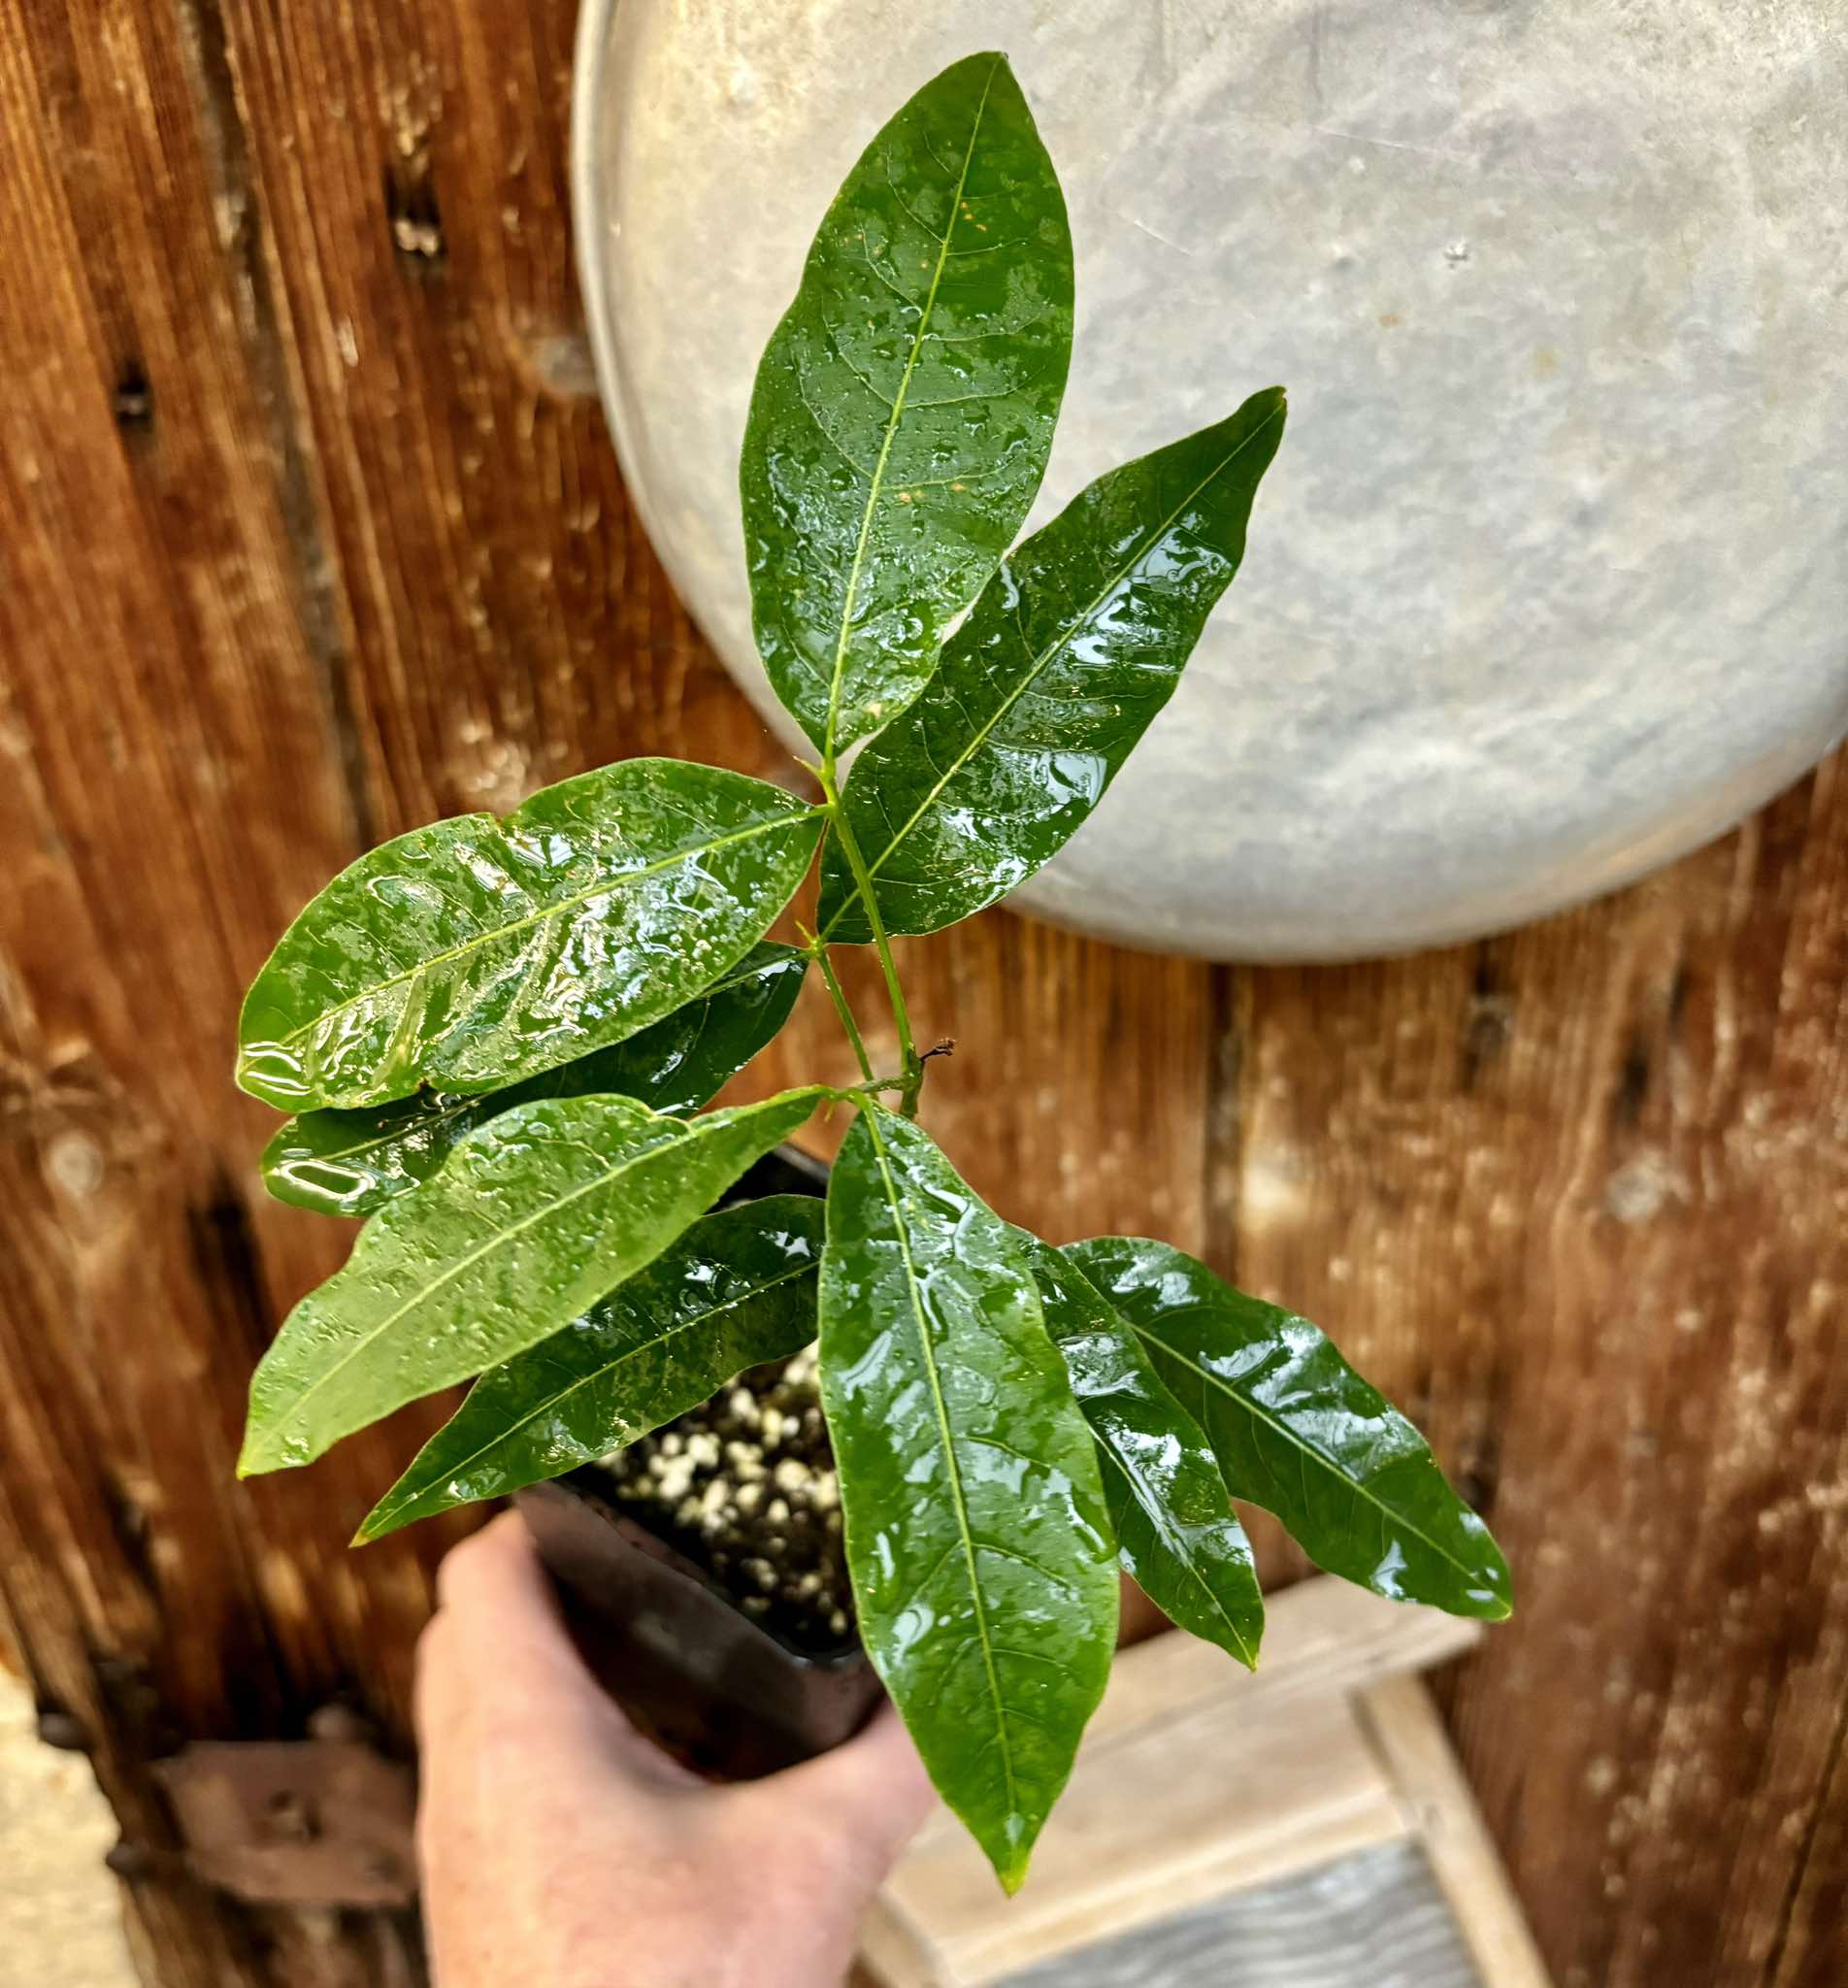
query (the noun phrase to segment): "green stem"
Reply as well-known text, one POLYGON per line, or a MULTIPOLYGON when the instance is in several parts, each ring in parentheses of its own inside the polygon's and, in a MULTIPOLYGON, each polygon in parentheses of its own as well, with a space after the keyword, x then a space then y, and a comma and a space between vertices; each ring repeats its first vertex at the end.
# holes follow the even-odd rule
POLYGON ((863 1077, 871 1081, 874 1077, 873 1068, 862 1035, 832 964, 827 947, 816 939, 809 943, 809 952, 819 966, 837 1012, 855 1054, 863 1077))
POLYGON ((832 765, 825 762, 819 772, 833 831, 845 858, 868 915, 896 1027, 906 1081, 901 1109, 907 1117, 915 1117, 923 1067, 916 1051, 905 998, 878 906, 872 878, 842 806, 832 765))
POLYGON ((828 1088, 833 1099, 839 1102, 856 1102, 872 1097, 884 1090, 905 1089, 908 1080, 902 1074, 883 1077, 873 1077, 857 1085, 828 1088))

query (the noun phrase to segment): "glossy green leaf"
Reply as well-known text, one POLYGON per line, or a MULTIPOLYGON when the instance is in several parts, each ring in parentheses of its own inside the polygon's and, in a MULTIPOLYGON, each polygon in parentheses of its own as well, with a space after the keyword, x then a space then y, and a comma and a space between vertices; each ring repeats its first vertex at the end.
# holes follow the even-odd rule
POLYGON ((823 1203, 814 1196, 785 1194, 726 1208, 697 1222, 652 1262, 562 1330, 481 1375, 455 1415, 435 1435, 363 1523, 357 1540, 368 1541, 454 1506, 500 1496, 609 1454, 710 1398, 738 1373, 764 1362, 790 1358, 816 1337, 816 1273, 822 1241, 823 1203))
POLYGON ((512 1107, 545 1097, 600 1094, 633 1097, 656 1110, 677 1114, 700 1109, 775 1037, 791 1011, 807 970, 808 956, 794 947, 765 942, 692 1001, 635 1036, 503 1090, 478 1095, 429 1093, 359 1110, 312 1111, 287 1120, 265 1148, 261 1163, 265 1185, 277 1200, 321 1213, 364 1217, 437 1172, 459 1139, 512 1107))
POLYGON ((969 1827, 1009 1892, 1021 1882, 1034 1839, 1068 1775, 1082 1728, 1104 1688, 1114 1640, 1118 1586, 1095 1447, 1053 1345, 1016 1235, 974 1195, 921 1128, 873 1106, 850 1128, 831 1175, 820 1293, 822 1396, 841 1477, 847 1553, 863 1639, 941 1796, 969 1827))
POLYGON ((556 1332, 661 1253, 752 1163, 805 1122, 823 1093, 811 1088, 688 1120, 655 1113, 631 1099, 609 1097, 545 1100, 515 1108, 460 1141, 440 1174, 391 1203, 361 1232, 347 1265, 296 1306, 253 1375, 241 1475, 311 1462, 338 1440, 413 1399, 495 1366, 556 1332))
POLYGON ((1065 1254, 1024 1235, 1021 1242, 1040 1294, 1046 1329, 1066 1359, 1074 1394, 1098 1442, 1105 1489, 1123 1568, 1172 1621, 1255 1668, 1263 1630, 1264 1606, 1250 1542, 1234 1513, 1207 1438, 1157 1375, 1135 1332, 1065 1254))
POLYGON ((1499 1620, 1510 1611, 1508 1570, 1486 1526, 1448 1486, 1420 1433, 1346 1363, 1310 1322, 1236 1290, 1196 1260, 1164 1242, 1106 1237, 1070 1246, 1065 1252, 1141 1338, 1159 1375, 1208 1434, 1230 1493, 1273 1511, 1318 1566, 1392 1599, 1426 1603, 1461 1615, 1499 1620))
MULTIPOLYGON (((927 934, 995 902, 1044 864, 1084 821, 1172 690, 1212 609, 1239 568, 1255 490, 1280 441, 1286 409, 1281 388, 1257 393, 1227 419, 1103 476, 1007 559, 945 648, 938 670, 914 705, 860 755, 843 795, 849 824, 873 877, 883 921, 890 933, 927 934)), ((830 939, 864 943, 872 933, 838 847, 831 842, 824 857, 820 921, 830 939)))
POLYGON ((497 1088, 630 1036, 683 1005, 738 961, 783 908, 809 864, 824 817, 779 788, 724 769, 641 758, 600 769, 540 791, 503 822, 483 813, 442 821, 380 845, 343 872, 297 916, 252 985, 241 1014, 238 1080, 244 1088, 284 1110, 375 1105, 429 1088, 474 1093, 497 1088))
POLYGON ((974 598, 1019 529, 1040 482, 1069 366, 1072 295, 1071 246, 1063 197, 1022 94, 1002 55, 985 52, 956 63, 921 89, 875 137, 838 193, 813 243, 795 300, 773 335, 756 377, 740 480, 757 642, 774 687, 811 738, 833 753, 878 728, 907 705, 930 672, 946 623, 974 598))

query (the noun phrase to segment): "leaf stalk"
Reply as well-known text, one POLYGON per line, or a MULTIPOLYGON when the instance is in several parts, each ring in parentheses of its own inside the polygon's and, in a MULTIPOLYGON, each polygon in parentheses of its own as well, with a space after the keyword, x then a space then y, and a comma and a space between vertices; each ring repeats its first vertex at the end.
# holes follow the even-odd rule
POLYGON ((828 948, 818 938, 810 938, 808 949, 819 967, 829 993, 854 1053, 863 1077, 872 1080, 874 1072, 863 1037, 834 968, 828 948))
MULTIPOLYGON (((831 753, 817 770, 824 793, 824 808, 866 910, 894 1019, 905 1078, 901 1110, 907 1118, 915 1117, 924 1069, 916 1048, 906 1002, 870 873, 842 807, 831 753)), ((824 976, 833 987, 833 976, 824 966, 824 976)))

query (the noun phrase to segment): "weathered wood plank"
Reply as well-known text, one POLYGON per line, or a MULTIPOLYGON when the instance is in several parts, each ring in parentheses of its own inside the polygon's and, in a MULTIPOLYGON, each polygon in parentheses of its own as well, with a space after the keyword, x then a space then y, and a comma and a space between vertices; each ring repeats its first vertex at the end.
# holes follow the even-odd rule
POLYGON ((1830 1577, 1845 1544, 1842 1440, 1848 1386, 1840 1294, 1848 1275, 1848 1053, 1841 1025, 1848 989, 1848 783, 1838 757, 1734 836, 1619 898, 1474 948, 1353 969, 1233 976, 1228 1056, 1238 1072, 1213 1159, 1213 1255, 1246 1284, 1315 1315, 1416 1416, 1493 1518, 1516 1571, 1517 1619, 1490 1636, 1449 1699, 1465 1760, 1561 1982, 1626 1988, 1645 1983, 1840 1978, 1848 1961, 1838 1923, 1807 1907, 1839 1846, 1828 1784, 1848 1677, 1848 1593, 1830 1577))
MULTIPOLYGON (((788 768, 676 608, 629 511, 585 381, 564 219, 564 117, 572 0, 389 0, 370 10, 248 0, 0 0, 0 1591, 40 1693, 83 1720, 143 1872, 132 1891, 148 1977, 175 1984, 410 1978, 417 1957, 402 1927, 215 1913, 175 1875, 144 1756, 182 1737, 290 1736, 328 1695, 349 1692, 401 1742, 411 1650, 441 1529, 347 1557, 340 1542, 428 1413, 291 1478, 237 1489, 229 1474, 248 1366, 279 1316, 345 1247, 334 1228, 263 1203, 248 1169, 266 1121, 226 1077, 236 996, 289 912, 364 841, 629 752, 675 751, 784 777, 788 768)), ((1456 1681, 1448 1702, 1470 1773, 1561 1982, 1809 1984, 1844 1975, 1840 1739, 1848 1690, 1840 1461, 1848 1366, 1835 1350, 1843 1263, 1845 780, 1834 764, 1733 838, 1625 897, 1478 948, 1357 969, 1236 974, 1121 954, 999 915, 908 949, 919 1029, 960 1044, 933 1076, 926 1112, 982 1192, 1054 1239, 1111 1229, 1163 1233, 1319 1317, 1419 1415, 1493 1513, 1516 1562, 1524 1611, 1456 1681)), ((750 1083, 845 1067, 821 1002, 750 1083)))
MULTIPOLYGON (((212 4, 101 6, 0 3, 0 635, 7 660, 0 811, 10 885, 0 896, 0 1172, 10 1241, 0 1259, 0 1579, 38 1692, 83 1723, 126 1836, 134 1934, 150 1980, 314 1984, 414 1977, 415 1938, 390 1918, 218 1910, 182 1877, 146 1757, 190 1737, 297 1736, 314 1706, 346 1693, 404 1743, 411 1651, 446 1529, 349 1557, 341 1542, 428 1412, 310 1473, 238 1488, 230 1473, 248 1366, 286 1306, 338 1259, 346 1233, 265 1203, 250 1172, 266 1120, 227 1080, 239 990, 295 907, 366 841, 454 809, 509 806, 549 778, 629 752, 675 751, 786 777, 787 763, 715 666, 668 591, 628 509, 583 370, 562 215, 569 5, 312 9, 212 4)), ((1197 1221, 1205 976, 1036 933, 1015 948, 1005 923, 922 977, 927 1024, 993 1037, 1001 1000, 1018 1028, 940 1110, 1024 1216, 1083 1229, 1128 1218, 1135 1129, 1085 1104, 1109 1173, 1036 1164, 1011 1117, 973 1097, 984 1066, 1045 1105, 1051 1064, 1076 1075, 1106 1042, 1139 1111, 1172 1129, 1197 1221), (1182 1012, 1158 1038, 1137 1025, 1142 1007, 1182 1012)), ((838 1056, 831 1020, 811 1011, 788 1054, 809 1064, 838 1056)))

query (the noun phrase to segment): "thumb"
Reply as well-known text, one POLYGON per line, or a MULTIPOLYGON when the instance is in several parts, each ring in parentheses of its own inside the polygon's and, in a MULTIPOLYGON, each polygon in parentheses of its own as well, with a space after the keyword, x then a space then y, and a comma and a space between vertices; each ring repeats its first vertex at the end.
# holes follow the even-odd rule
POLYGON ((897 1712, 888 1703, 855 1738, 820 1756, 735 1791, 781 1814, 821 1817, 865 1868, 869 1888, 877 1884, 934 1806, 936 1798, 926 1771, 897 1712))
POLYGON ((442 1753, 444 1738, 466 1732, 478 1747, 490 1735, 550 1772, 572 1773, 599 1759, 637 1779, 675 1788, 696 1786, 696 1778, 644 1739, 589 1669, 567 1626, 556 1592, 522 1515, 511 1510, 449 1551, 438 1573, 440 1610, 420 1642, 416 1699, 418 1731, 428 1753, 442 1753))

